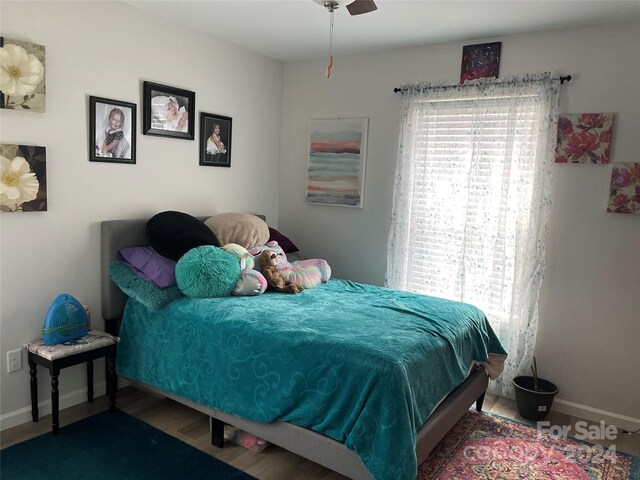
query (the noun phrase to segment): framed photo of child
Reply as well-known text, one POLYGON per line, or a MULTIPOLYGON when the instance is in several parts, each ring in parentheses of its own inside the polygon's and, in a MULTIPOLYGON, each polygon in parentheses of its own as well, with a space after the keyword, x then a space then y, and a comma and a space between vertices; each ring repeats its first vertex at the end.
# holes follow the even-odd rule
POLYGON ((230 167, 232 134, 232 118, 224 116, 201 112, 200 117, 200 166, 230 167))
POLYGON ((194 140, 195 110, 195 92, 144 81, 143 86, 143 134, 169 137, 190 140, 194 140))
POLYGON ((89 161, 100 162, 136 164, 136 104, 105 98, 89 96, 89 161))

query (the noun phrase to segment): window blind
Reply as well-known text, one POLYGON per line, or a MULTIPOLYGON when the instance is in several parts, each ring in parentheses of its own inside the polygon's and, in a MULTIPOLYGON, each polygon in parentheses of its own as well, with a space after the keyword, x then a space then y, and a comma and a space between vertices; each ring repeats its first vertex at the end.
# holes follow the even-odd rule
POLYGON ((517 252, 518 229, 528 227, 518 219, 530 213, 541 111, 535 99, 527 96, 515 98, 476 99, 442 102, 416 102, 411 113, 415 133, 411 179, 409 247, 411 251, 407 290, 469 303, 479 306, 494 322, 507 321, 511 313, 517 252))

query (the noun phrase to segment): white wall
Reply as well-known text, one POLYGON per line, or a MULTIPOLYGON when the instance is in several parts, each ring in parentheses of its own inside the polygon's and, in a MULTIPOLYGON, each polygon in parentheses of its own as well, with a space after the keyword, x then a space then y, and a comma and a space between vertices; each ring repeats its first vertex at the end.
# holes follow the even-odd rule
MULTIPOLYGON (((310 255, 328 259, 336 276, 381 285, 384 280, 399 127, 400 98, 392 88, 411 81, 458 81, 462 46, 476 42, 472 40, 346 57, 334 52, 335 64, 330 81, 324 78, 324 60, 285 64, 281 175, 289 181, 280 183, 280 228, 310 255), (305 205, 306 146, 308 122, 311 118, 366 117, 370 119, 364 202, 363 210, 305 205)), ((616 421, 615 415, 640 419, 640 216, 606 213, 611 165, 559 165, 555 167, 554 201, 547 255, 548 265, 541 301, 541 316, 536 354, 541 372, 560 386, 558 408, 573 413, 616 421)), ((561 108, 563 112, 615 112, 612 161, 640 161, 640 98, 638 82, 640 78, 640 23, 562 30, 482 39, 477 42, 502 41, 501 75, 548 71, 572 75, 574 80, 562 87, 561 108)))
MULTIPOLYGON (((30 408, 28 368, 7 375, 5 353, 40 335, 44 314, 54 297, 65 290, 90 305, 94 325, 101 328, 100 311, 99 221, 107 219, 148 217, 167 208, 202 215, 231 211, 252 211, 265 213, 271 224, 277 224, 278 204, 277 190, 282 94, 282 63, 205 36, 118 2, 1 2, 1 35, 46 45, 47 112, 43 114, 1 110, 0 142, 47 146, 48 212, 0 215, 1 306, 0 311, 0 371, 2 427, 23 419, 30 408), (142 136, 141 86, 144 79, 196 91, 197 116, 201 110, 234 118, 231 168, 202 167, 198 165, 199 118, 196 122, 196 141, 142 136), (88 162, 88 99, 91 95, 138 103, 137 165, 124 165, 88 162)), ((86 387, 83 366, 64 370, 60 377, 60 391, 63 396, 86 387)), ((40 398, 47 401, 50 389, 46 372, 40 368, 40 398)), ((104 379, 101 363, 96 365, 96 384, 104 379)), ((85 400, 85 394, 80 392, 65 402, 85 400)))
MULTIPOLYGON (((1 1, 0 34, 47 46, 47 114, 0 111, 0 142, 47 146, 48 213, 0 214, 0 410, 3 428, 30 416, 28 370, 6 374, 6 352, 39 335, 44 312, 55 295, 66 290, 91 305, 95 325, 100 328, 99 223, 103 219, 147 217, 160 210, 177 209, 199 215, 235 210, 263 212, 309 254, 329 259, 336 276, 377 284, 383 283, 397 146, 400 98, 391 89, 407 81, 458 80, 462 46, 471 41, 412 48, 348 57, 336 56, 331 81, 324 78, 324 60, 286 64, 283 76, 281 63, 207 37, 118 3, 60 2, 13 2, 1 1), (139 127, 141 123, 141 83, 144 79, 196 91, 197 109, 234 117, 232 168, 198 167, 198 142, 151 137, 138 134, 138 165, 88 163, 88 95, 137 102, 139 127), (365 198, 363 210, 306 205, 304 200, 308 119, 361 116, 370 118, 365 198)), ((640 258, 640 216, 605 214, 611 166, 557 165, 546 280, 543 287, 537 354, 541 371, 561 387, 559 408, 577 404, 629 417, 640 418, 640 258)), ((561 105, 565 112, 616 111, 612 161, 640 161, 640 98, 638 94, 640 27, 637 23, 491 38, 503 42, 502 75, 549 70, 572 74, 574 78, 563 90, 561 105)), ((78 392, 66 401, 83 401, 84 369, 74 366, 61 374, 61 395, 78 392)), ((49 388, 45 372, 40 370, 40 399, 47 400, 49 388)), ((102 381, 102 369, 96 366, 96 383, 102 381)))

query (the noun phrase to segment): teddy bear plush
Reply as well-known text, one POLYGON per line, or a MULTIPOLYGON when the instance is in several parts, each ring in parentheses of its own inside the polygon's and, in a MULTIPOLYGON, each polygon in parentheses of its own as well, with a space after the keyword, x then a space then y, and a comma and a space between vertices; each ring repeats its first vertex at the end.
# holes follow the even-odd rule
POLYGON ((248 252, 253 255, 258 269, 260 255, 263 251, 268 250, 274 252, 277 256, 276 268, 283 275, 285 282, 295 284, 306 289, 314 288, 322 283, 326 283, 331 276, 331 269, 326 260, 320 259, 316 259, 298 260, 293 262, 289 262, 287 257, 283 250, 276 241, 271 241, 265 245, 249 248, 248 252))
POLYGON ((304 288, 296 284, 286 282, 282 274, 277 268, 278 260, 278 256, 276 252, 269 250, 263 250, 259 258, 260 271, 267 281, 268 287, 273 290, 280 292, 293 294, 302 292, 304 288))
POLYGON ((277 255, 277 265, 280 266, 283 264, 288 262, 286 255, 283 250, 276 241, 270 241, 264 245, 256 246, 249 248, 248 251, 253 257, 256 265, 255 269, 259 269, 260 265, 259 262, 260 254, 265 250, 269 250, 275 252, 277 255))

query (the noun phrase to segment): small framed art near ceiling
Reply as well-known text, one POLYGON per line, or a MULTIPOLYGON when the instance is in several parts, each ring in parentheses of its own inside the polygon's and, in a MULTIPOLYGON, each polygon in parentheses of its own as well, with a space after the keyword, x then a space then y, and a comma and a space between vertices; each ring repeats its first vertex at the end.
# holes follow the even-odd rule
POLYGON ((496 78, 498 77, 501 54, 501 42, 488 43, 463 46, 463 51, 460 81, 461 84, 466 81, 481 78, 491 77, 496 78))

